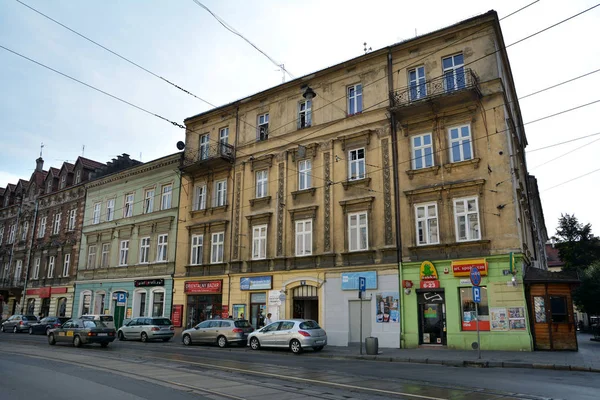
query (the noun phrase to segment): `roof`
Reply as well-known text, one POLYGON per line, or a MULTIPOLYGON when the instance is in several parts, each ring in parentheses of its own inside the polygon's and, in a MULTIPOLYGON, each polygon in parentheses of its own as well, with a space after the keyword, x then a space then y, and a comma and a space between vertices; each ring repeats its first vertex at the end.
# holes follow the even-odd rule
POLYGON ((548 267, 561 267, 565 265, 565 262, 560 259, 559 250, 559 249, 555 247, 551 244, 545 244, 546 250, 548 267))
POLYGON ((570 283, 577 284, 581 283, 579 278, 577 272, 564 271, 558 272, 553 272, 536 268, 530 268, 526 270, 524 278, 524 283, 570 283))
POLYGON ((6 188, 7 191, 12 192, 15 190, 16 186, 17 185, 9 183, 6 188))
POLYGON ((20 187, 26 188, 27 188, 27 187, 29 183, 29 181, 23 179, 19 179, 18 184, 17 182, 17 186, 20 185, 22 186, 20 187))
POLYGON ((72 172, 74 168, 74 164, 66 162, 64 162, 63 165, 64 166, 60 169, 65 168, 66 168, 68 172, 72 172))
POLYGON ((0 188, 0 196, 2 196, 4 194, 5 190, 5 188, 0 188))
POLYGON ((32 173, 32 178, 31 180, 39 187, 41 187, 43 184, 44 180, 45 180, 48 173, 48 171, 34 171, 33 175, 32 173))
POLYGON ((60 170, 56 168, 52 167, 49 170, 49 175, 50 173, 53 177, 57 177, 59 174, 60 170))
POLYGON ((82 166, 87 169, 92 169, 94 170, 103 166, 105 166, 105 164, 89 159, 79 156, 76 162, 81 162, 82 166))

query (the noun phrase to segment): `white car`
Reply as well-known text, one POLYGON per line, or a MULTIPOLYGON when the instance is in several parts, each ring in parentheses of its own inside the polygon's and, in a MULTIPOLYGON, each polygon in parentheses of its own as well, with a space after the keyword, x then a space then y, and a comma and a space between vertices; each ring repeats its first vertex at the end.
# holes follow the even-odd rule
POLYGON ((327 339, 326 332, 314 320, 298 319, 282 320, 274 322, 248 335, 248 344, 253 350, 257 350, 263 347, 268 347, 289 348, 294 354, 298 354, 307 348, 311 348, 315 351, 321 351, 327 344, 327 339))

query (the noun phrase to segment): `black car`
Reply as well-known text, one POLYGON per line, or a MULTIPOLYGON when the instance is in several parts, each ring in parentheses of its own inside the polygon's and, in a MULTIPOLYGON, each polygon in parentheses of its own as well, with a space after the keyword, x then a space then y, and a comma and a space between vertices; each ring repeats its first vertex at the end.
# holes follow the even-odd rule
POLYGON ((29 326, 28 332, 30 335, 37 334, 42 334, 47 335, 50 330, 57 328, 69 320, 69 318, 65 317, 48 316, 44 318, 38 323, 29 326))

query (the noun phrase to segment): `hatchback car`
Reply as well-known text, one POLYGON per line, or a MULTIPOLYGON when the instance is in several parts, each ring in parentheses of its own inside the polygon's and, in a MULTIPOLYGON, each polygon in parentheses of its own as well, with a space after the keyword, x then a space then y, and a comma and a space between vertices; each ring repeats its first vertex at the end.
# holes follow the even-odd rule
POLYGON ((254 330, 247 320, 219 319, 205 320, 192 328, 182 331, 182 341, 184 345, 190 345, 194 343, 208 343, 212 344, 216 343, 221 348, 225 347, 230 343, 236 343, 245 346, 247 341, 248 334, 254 330))
POLYGON ((165 318, 135 318, 119 328, 118 335, 119 340, 140 340, 143 342, 159 339, 165 342, 169 341, 174 335, 174 327, 169 319, 165 318))
POLYGON ((38 334, 42 334, 47 335, 50 330, 60 327, 64 323, 70 319, 67 317, 62 317, 50 316, 41 319, 39 323, 35 323, 30 325, 28 331, 29 335, 38 334))
POLYGON ((8 320, 3 322, 0 328, 0 331, 5 332, 11 332, 15 333, 27 331, 32 324, 38 323, 37 317, 33 315, 26 315, 19 314, 11 316, 8 320))
POLYGON ((327 339, 326 332, 313 320, 296 319, 292 320, 283 320, 272 323, 263 328, 252 333, 248 337, 248 344, 253 350, 257 350, 263 347, 270 347, 289 348, 294 354, 298 354, 307 348, 311 348, 315 351, 321 351, 327 343, 327 339))
POLYGON ((98 343, 103 347, 107 347, 110 343, 114 341, 116 337, 116 332, 114 328, 109 328, 100 321, 77 319, 72 319, 63 324, 60 328, 50 330, 48 334, 48 342, 51 346, 57 343, 65 343, 72 342, 75 347, 80 347, 85 344, 98 343))

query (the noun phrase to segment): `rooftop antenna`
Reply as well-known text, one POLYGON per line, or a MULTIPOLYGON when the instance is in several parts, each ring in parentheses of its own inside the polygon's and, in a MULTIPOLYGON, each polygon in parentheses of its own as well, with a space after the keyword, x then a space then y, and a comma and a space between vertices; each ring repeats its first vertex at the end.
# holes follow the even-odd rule
POLYGON ((139 161, 142 161, 142 152, 140 152, 139 159, 139 161))
POLYGON ((43 142, 41 142, 40 151, 40 158, 42 158, 42 154, 44 146, 43 142))
POLYGON ((372 48, 370 47, 367 48, 367 43, 365 42, 363 43, 364 47, 364 53, 366 54, 371 51, 372 51, 372 48))
POLYGON ((282 73, 282 83, 285 83, 285 76, 286 72, 284 66, 284 64, 279 64, 280 69, 274 71, 281 71, 282 73))
POLYGON ((82 153, 81 155, 83 158, 85 150, 85 145, 82 145, 82 153))

